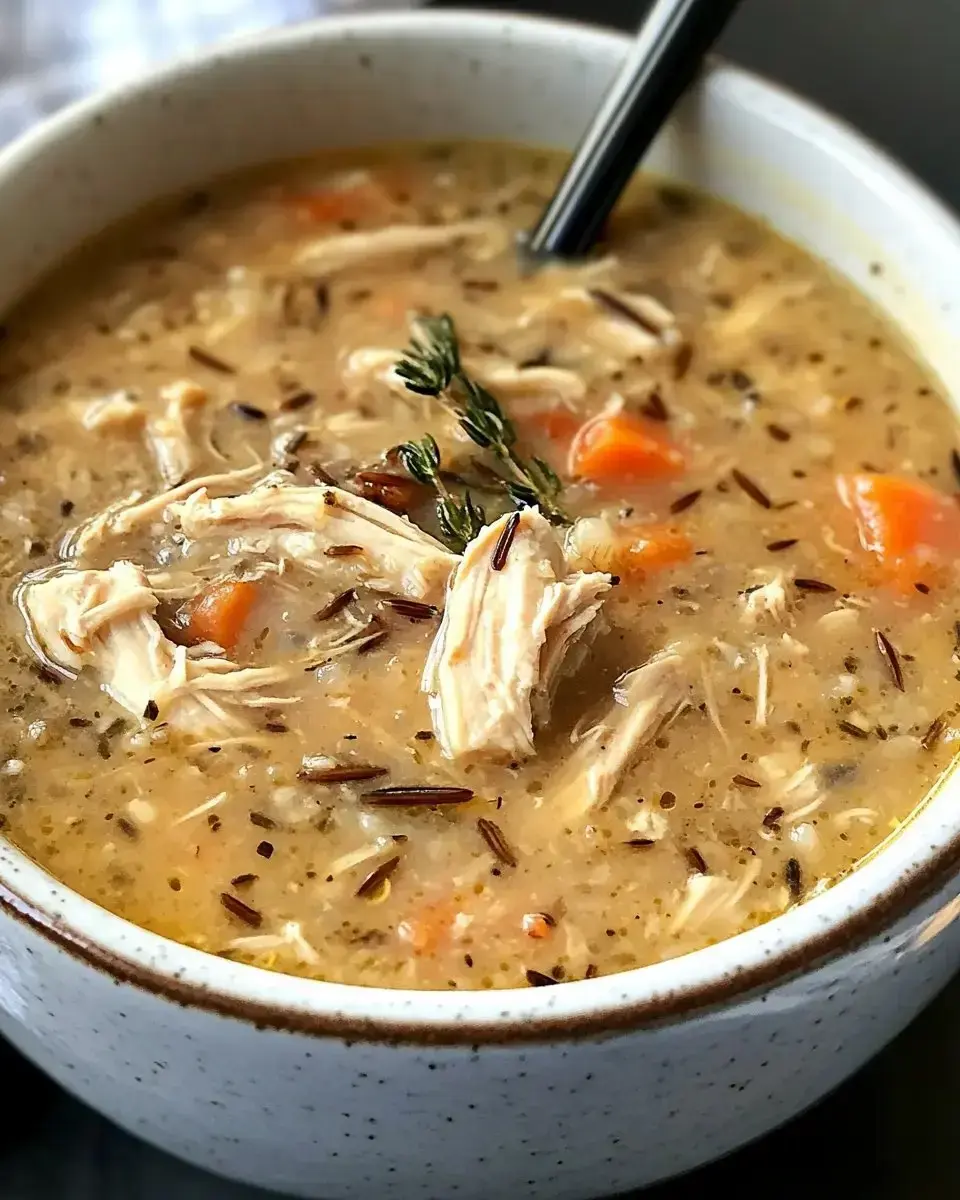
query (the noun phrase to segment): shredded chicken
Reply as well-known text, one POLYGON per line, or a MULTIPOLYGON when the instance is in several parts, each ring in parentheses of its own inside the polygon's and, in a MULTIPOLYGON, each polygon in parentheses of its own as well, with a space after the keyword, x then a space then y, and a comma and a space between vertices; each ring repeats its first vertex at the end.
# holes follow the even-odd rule
POLYGON ((344 361, 341 371, 341 377, 349 396, 353 398, 369 389, 372 384, 381 384, 395 394, 404 398, 412 397, 403 380, 396 372, 396 366, 402 356, 402 352, 393 349, 376 347, 364 347, 351 352, 344 361))
POLYGON ((376 590, 398 592, 410 598, 440 605, 448 578, 458 560, 444 545, 407 520, 366 499, 336 487, 263 486, 241 495, 212 500, 205 487, 194 491, 182 501, 171 505, 170 511, 188 538, 198 539, 214 535, 229 537, 239 552, 259 554, 279 553, 316 572, 330 567, 327 549, 344 545, 361 545, 364 553, 341 560, 356 572, 359 581, 376 590))
POLYGON ((387 258, 447 249, 457 244, 470 247, 471 257, 479 261, 491 259, 507 249, 510 235, 506 226, 494 220, 475 220, 443 225, 393 225, 375 231, 350 233, 319 239, 304 246, 296 256, 296 264, 322 275, 330 275, 357 265, 375 262, 387 258))
POLYGON ((191 380, 179 380, 161 389, 160 396, 165 405, 163 413, 150 419, 146 426, 146 437, 164 484, 171 488, 183 481, 195 466, 197 441, 195 435, 193 417, 209 403, 209 395, 203 387, 191 380))
POLYGON ((612 582, 608 574, 571 572, 554 529, 538 510, 529 508, 486 526, 468 546, 451 582, 444 617, 429 654, 421 689, 429 695, 434 728, 444 754, 451 759, 470 754, 485 754, 512 759, 526 757, 534 752, 534 727, 546 722, 555 689, 563 671, 575 669, 612 582), (505 531, 515 526, 512 542, 505 531))
POLYGON ((804 299, 812 292, 814 285, 813 280, 790 280, 757 285, 739 300, 730 311, 725 311, 712 322, 718 342, 729 342, 746 337, 755 338, 757 333, 756 327, 764 322, 782 305, 804 299))
POLYGON ((241 668, 224 658, 190 659, 185 648, 176 646, 166 638, 152 615, 158 603, 141 568, 122 559, 107 570, 81 571, 63 568, 26 578, 18 590, 18 603, 25 620, 29 645, 45 664, 72 677, 87 667, 96 672, 104 689, 115 702, 139 719, 155 704, 156 719, 200 737, 242 727, 230 707, 289 703, 288 698, 265 695, 263 690, 290 677, 287 668, 241 668))
POLYGON ((785 622, 789 614, 790 606, 784 582, 784 575, 780 573, 768 582, 745 593, 743 598, 744 602, 743 620, 749 624, 756 625, 766 620, 781 624, 785 622))
POLYGON ((509 362, 492 359, 469 359, 464 364, 469 373, 500 398, 517 401, 526 399, 542 401, 552 399, 567 405, 581 401, 586 396, 586 385, 577 373, 569 369, 549 366, 519 366, 509 362))
POLYGON ((622 777, 665 723, 680 712, 690 695, 692 666, 687 652, 671 648, 653 657, 643 666, 621 676, 614 688, 614 703, 601 720, 582 735, 559 788, 560 803, 565 810, 584 812, 607 801, 614 793, 622 777))
POLYGON ((78 407, 80 420, 85 429, 92 432, 103 433, 127 433, 141 428, 145 419, 145 411, 127 391, 122 390, 83 404, 78 407))
MULTIPOLYGON (((586 385, 579 375, 568 369, 546 366, 518 366, 506 360, 479 358, 465 360, 464 365, 472 377, 494 392, 498 397, 521 404, 525 401, 537 403, 538 411, 547 403, 571 404, 581 401, 586 394, 586 385)), ((403 351, 378 347, 365 347, 353 351, 346 357, 341 370, 341 377, 349 396, 356 397, 379 383, 394 394, 412 403, 418 399, 406 386, 396 369, 403 351)), ((514 412, 522 417, 522 408, 514 412)))
POLYGON ((80 560, 111 538, 126 536, 162 518, 167 507, 184 499, 194 491, 202 488, 206 491, 232 490, 263 472, 263 464, 254 464, 249 467, 197 478, 146 499, 141 492, 135 492, 122 500, 111 505, 72 531, 64 538, 60 551, 60 558, 80 560))
POLYGON ((678 345, 681 339, 674 315, 650 295, 618 291, 574 287, 564 289, 541 304, 533 306, 523 318, 522 324, 530 324, 542 320, 564 320, 577 323, 578 332, 589 342, 621 358, 649 358, 678 345))
POLYGON ((670 933, 675 935, 683 931, 709 933, 712 924, 722 936, 732 927, 742 924, 747 914, 739 910, 747 894, 759 875, 761 867, 760 861, 755 858, 737 881, 721 875, 693 874, 688 878, 684 898, 670 926, 670 933))
POLYGON ((755 722, 757 726, 762 728, 767 725, 770 708, 770 694, 769 647, 765 644, 754 646, 754 652, 757 662, 758 675, 755 722))
POLYGON ((316 950, 304 937, 300 923, 292 921, 283 923, 279 934, 261 934, 236 937, 226 943, 224 949, 254 955, 259 955, 275 951, 291 954, 297 961, 313 966, 320 962, 320 957, 316 950))

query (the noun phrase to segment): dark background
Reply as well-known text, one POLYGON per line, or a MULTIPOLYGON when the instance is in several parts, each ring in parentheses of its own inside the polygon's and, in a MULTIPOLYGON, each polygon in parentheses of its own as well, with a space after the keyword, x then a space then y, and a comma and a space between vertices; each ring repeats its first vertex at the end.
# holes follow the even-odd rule
MULTIPOLYGON (((960 1097, 960 985, 958 981, 882 1056, 821 1106, 774 1135, 715 1166, 645 1193, 645 1200, 694 1200, 723 1188, 787 1200, 816 1196, 879 1200, 945 1200, 960 1196, 960 1147, 955 1143, 960 1097)), ((960 86, 960 0, 747 0, 721 46, 725 54, 814 98, 883 143, 953 203, 960 205, 960 86)), ((112 66, 139 37, 143 59, 178 52, 234 31, 328 11, 321 0, 125 0, 0 0, 0 116, 9 122, 52 107, 112 74, 112 66)), ((266 1200, 265 1193, 212 1179, 121 1134, 54 1088, 0 1043, 0 1200, 266 1200)), ((535 0, 515 7, 631 28, 646 5, 626 0, 535 0)), ((477 7, 512 7, 504 1, 477 7)))

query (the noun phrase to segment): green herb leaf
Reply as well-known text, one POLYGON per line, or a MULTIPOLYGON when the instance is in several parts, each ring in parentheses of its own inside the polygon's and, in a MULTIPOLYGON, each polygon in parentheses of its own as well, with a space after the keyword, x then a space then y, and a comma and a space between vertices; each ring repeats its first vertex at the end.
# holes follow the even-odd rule
POLYGON ((410 475, 422 483, 433 487, 438 493, 436 508, 438 521, 442 534, 453 549, 459 552, 480 532, 486 522, 484 510, 473 501, 469 491, 465 492, 462 500, 458 500, 448 489, 441 475, 441 455, 436 439, 427 433, 419 442, 408 442, 398 447, 398 455, 401 463, 410 475))
MULTIPOLYGON (((444 316, 420 319, 417 333, 395 371, 412 393, 440 398, 455 414, 461 427, 476 445, 491 452, 507 467, 512 478, 504 481, 505 490, 518 505, 538 506, 551 521, 564 523, 569 520, 557 503, 562 487, 561 481, 550 465, 537 457, 526 461, 516 453, 517 433, 495 396, 465 372, 461 363, 458 337, 452 317, 444 316)), ((424 439, 422 443, 409 443, 418 450, 408 454, 409 464, 401 448, 401 459, 409 472, 422 482, 427 482, 425 475, 424 439)), ((430 482, 437 486, 437 463, 433 463, 430 482)), ((467 521, 467 516, 461 512, 461 521, 467 521)))

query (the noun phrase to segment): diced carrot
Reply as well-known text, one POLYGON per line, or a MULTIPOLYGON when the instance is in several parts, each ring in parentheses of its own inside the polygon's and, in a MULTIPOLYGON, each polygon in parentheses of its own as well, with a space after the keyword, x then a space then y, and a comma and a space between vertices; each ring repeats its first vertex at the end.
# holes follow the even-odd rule
POLYGON ((612 415, 601 415, 589 421, 578 430, 570 450, 569 468, 572 475, 594 482, 613 484, 662 480, 679 475, 685 467, 683 454, 674 444, 648 422, 632 414, 622 412, 612 415))
POLYGON ((566 408, 553 408, 530 413, 518 418, 518 423, 528 428, 532 433, 541 435, 553 441, 570 443, 582 425, 582 419, 566 408))
POLYGON ((450 902, 438 902, 427 906, 415 915, 405 918, 398 926, 397 932, 401 939, 408 943, 417 955, 433 955, 450 933, 457 913, 456 907, 450 902))
POLYGON ((528 936, 535 939, 544 939, 550 936, 554 925, 544 913, 538 912, 525 913, 521 922, 522 931, 528 936))
POLYGON ((603 517, 582 519, 575 524, 571 533, 572 549, 596 569, 631 579, 640 578, 686 561, 693 555, 693 543, 685 533, 669 524, 614 523, 603 517))
POLYGON ((388 198, 381 184, 363 172, 354 176, 348 176, 341 185, 327 186, 304 192, 289 194, 286 198, 286 203, 306 219, 314 222, 331 224, 360 218, 385 211, 389 204, 388 198))
POLYGON ((237 645, 244 627, 259 593, 257 583, 227 580, 210 586, 190 606, 186 634, 190 643, 194 644, 210 640, 228 651, 237 645))
POLYGON ((915 584, 929 578, 931 571, 938 574, 960 555, 960 508, 954 498, 914 479, 883 474, 855 474, 837 477, 837 488, 842 502, 855 516, 860 543, 865 550, 874 555, 883 578, 906 591, 912 591, 915 584))
POLYGON ((692 557, 694 548, 691 539, 683 532, 668 526, 648 526, 641 528, 633 539, 627 542, 622 557, 621 574, 630 576, 650 574, 684 562, 692 557))

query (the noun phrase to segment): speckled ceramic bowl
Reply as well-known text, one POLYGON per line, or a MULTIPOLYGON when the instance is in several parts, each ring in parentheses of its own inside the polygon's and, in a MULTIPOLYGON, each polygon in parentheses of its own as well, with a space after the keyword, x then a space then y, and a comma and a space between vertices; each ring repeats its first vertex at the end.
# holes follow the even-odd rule
MULTIPOLYGON (((816 1100, 871 1056, 929 1000, 958 964, 960 797, 950 783, 901 834, 852 877, 774 922, 688 957, 610 978, 500 993, 403 993, 290 979, 191 950, 135 928, 64 888, 10 847, 0 845, 0 1030, 63 1085, 134 1133, 202 1166, 243 1180, 311 1197, 546 1197, 563 1200, 613 1193, 688 1169, 768 1130, 816 1100)), ((397 138, 503 138, 565 146, 574 142, 626 50, 623 38, 583 27, 498 16, 430 12, 333 20, 222 50, 86 103, 36 130, 0 157, 0 310, 80 240, 152 198, 239 166, 322 147, 397 138)), ((715 66, 656 148, 654 165, 763 215, 838 267, 895 315, 955 393, 960 395, 960 231, 952 218, 899 169, 850 131, 789 95, 731 67, 715 66)))

